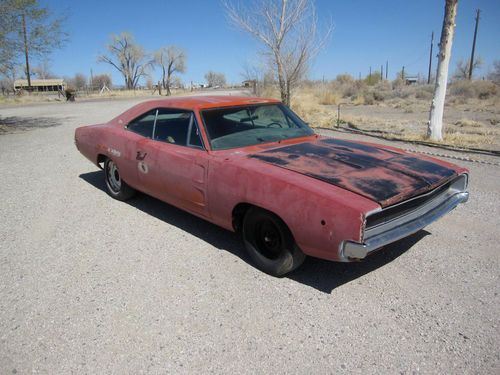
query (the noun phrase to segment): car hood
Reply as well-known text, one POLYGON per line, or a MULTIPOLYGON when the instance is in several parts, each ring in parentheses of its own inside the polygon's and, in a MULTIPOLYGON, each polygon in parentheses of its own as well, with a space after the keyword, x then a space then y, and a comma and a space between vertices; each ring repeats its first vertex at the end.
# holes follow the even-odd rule
POLYGON ((404 152, 373 145, 351 141, 329 138, 271 149, 249 155, 249 157, 314 178, 356 193, 377 202, 383 207, 395 204, 412 197, 426 192, 448 181, 457 175, 456 171, 428 159, 414 157, 404 152))

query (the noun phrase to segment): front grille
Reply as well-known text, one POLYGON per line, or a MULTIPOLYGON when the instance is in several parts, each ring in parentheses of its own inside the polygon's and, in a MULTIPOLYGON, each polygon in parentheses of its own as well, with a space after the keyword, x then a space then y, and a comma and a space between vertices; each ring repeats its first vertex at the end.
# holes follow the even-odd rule
POLYGON ((382 231, 396 226, 402 224, 408 220, 412 220, 437 206, 446 200, 452 195, 466 190, 467 184, 467 175, 463 174, 445 184, 429 192, 395 205, 385 208, 366 217, 365 228, 365 239, 382 231))
POLYGON ((443 192, 449 189, 452 182, 451 181, 435 189, 429 193, 424 194, 416 197, 412 199, 401 203, 396 205, 390 206, 367 217, 366 222, 366 229, 379 225, 392 220, 397 217, 404 215, 422 205, 423 205, 432 200, 443 192))

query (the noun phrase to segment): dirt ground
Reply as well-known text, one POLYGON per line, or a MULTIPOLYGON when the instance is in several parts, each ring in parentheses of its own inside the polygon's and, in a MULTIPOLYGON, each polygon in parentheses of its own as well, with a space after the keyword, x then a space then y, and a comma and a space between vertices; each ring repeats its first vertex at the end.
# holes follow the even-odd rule
MULTIPOLYGON (((496 374, 500 372, 500 243, 500 159, 490 156, 474 155, 476 162, 456 160, 468 155, 442 150, 448 160, 470 168, 470 201, 415 235, 393 244, 361 263, 341 264, 309 258, 302 268, 283 278, 272 278, 251 267, 238 236, 142 194, 128 203, 117 202, 105 193, 102 173, 75 150, 73 137, 76 126, 107 121, 142 99, 46 104, 0 109, 0 116, 7 130, 0 134, 0 216, 0 374, 50 373, 55 374, 86 373, 202 373, 253 374, 257 373, 296 374, 323 373, 397 374, 424 373, 496 374)), ((350 109, 351 116, 385 116, 369 106, 350 109)), ((370 140, 374 139, 331 131, 321 131, 331 136, 370 140)), ((391 143, 420 152, 437 152, 434 148, 391 143)))

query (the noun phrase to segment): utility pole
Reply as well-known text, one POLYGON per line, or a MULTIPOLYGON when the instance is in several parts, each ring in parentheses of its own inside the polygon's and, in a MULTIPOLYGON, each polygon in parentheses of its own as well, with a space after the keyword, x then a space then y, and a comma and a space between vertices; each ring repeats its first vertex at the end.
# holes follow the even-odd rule
POLYGON ((471 80, 473 70, 474 58, 475 49, 477 33, 480 16, 480 9, 477 9, 476 12, 475 24, 475 28, 473 40, 470 62, 468 79, 471 80))
POLYGON ((25 52, 26 68, 26 72, 28 84, 28 90, 31 91, 31 83, 30 70, 29 63, 28 46, 27 37, 26 22, 26 18, 24 12, 22 15, 22 24, 23 30, 24 46, 25 52))
POLYGON ((430 84, 431 73, 432 59, 433 48, 434 32, 432 32, 431 37, 430 51, 429 60, 428 75, 427 84, 430 84))
POLYGON ((91 67, 90 72, 90 89, 92 93, 93 91, 93 71, 91 67))
POLYGON ((386 61, 386 66, 385 75, 386 81, 388 78, 388 61, 386 61))
POLYGON ((368 84, 371 84, 371 81, 372 69, 370 65, 369 72, 368 84))

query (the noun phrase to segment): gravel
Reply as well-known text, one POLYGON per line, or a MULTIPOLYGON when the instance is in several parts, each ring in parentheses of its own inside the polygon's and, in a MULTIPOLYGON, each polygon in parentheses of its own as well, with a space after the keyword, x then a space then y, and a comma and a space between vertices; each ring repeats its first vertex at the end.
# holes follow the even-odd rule
POLYGON ((0 135, 0 193, 0 373, 98 374, 183 373, 275 374, 342 373, 465 373, 491 374, 500 372, 499 234, 500 166, 461 161, 471 172, 470 201, 416 235, 392 245, 363 263, 339 264, 309 258, 302 268, 283 278, 272 278, 251 267, 237 236, 143 194, 126 204, 106 196, 101 172, 78 153, 73 143, 74 128, 83 124, 105 122, 140 100, 126 100, 48 104, 0 109, 0 118, 18 119, 21 130, 0 135), (51 126, 32 129, 35 118, 51 126))

